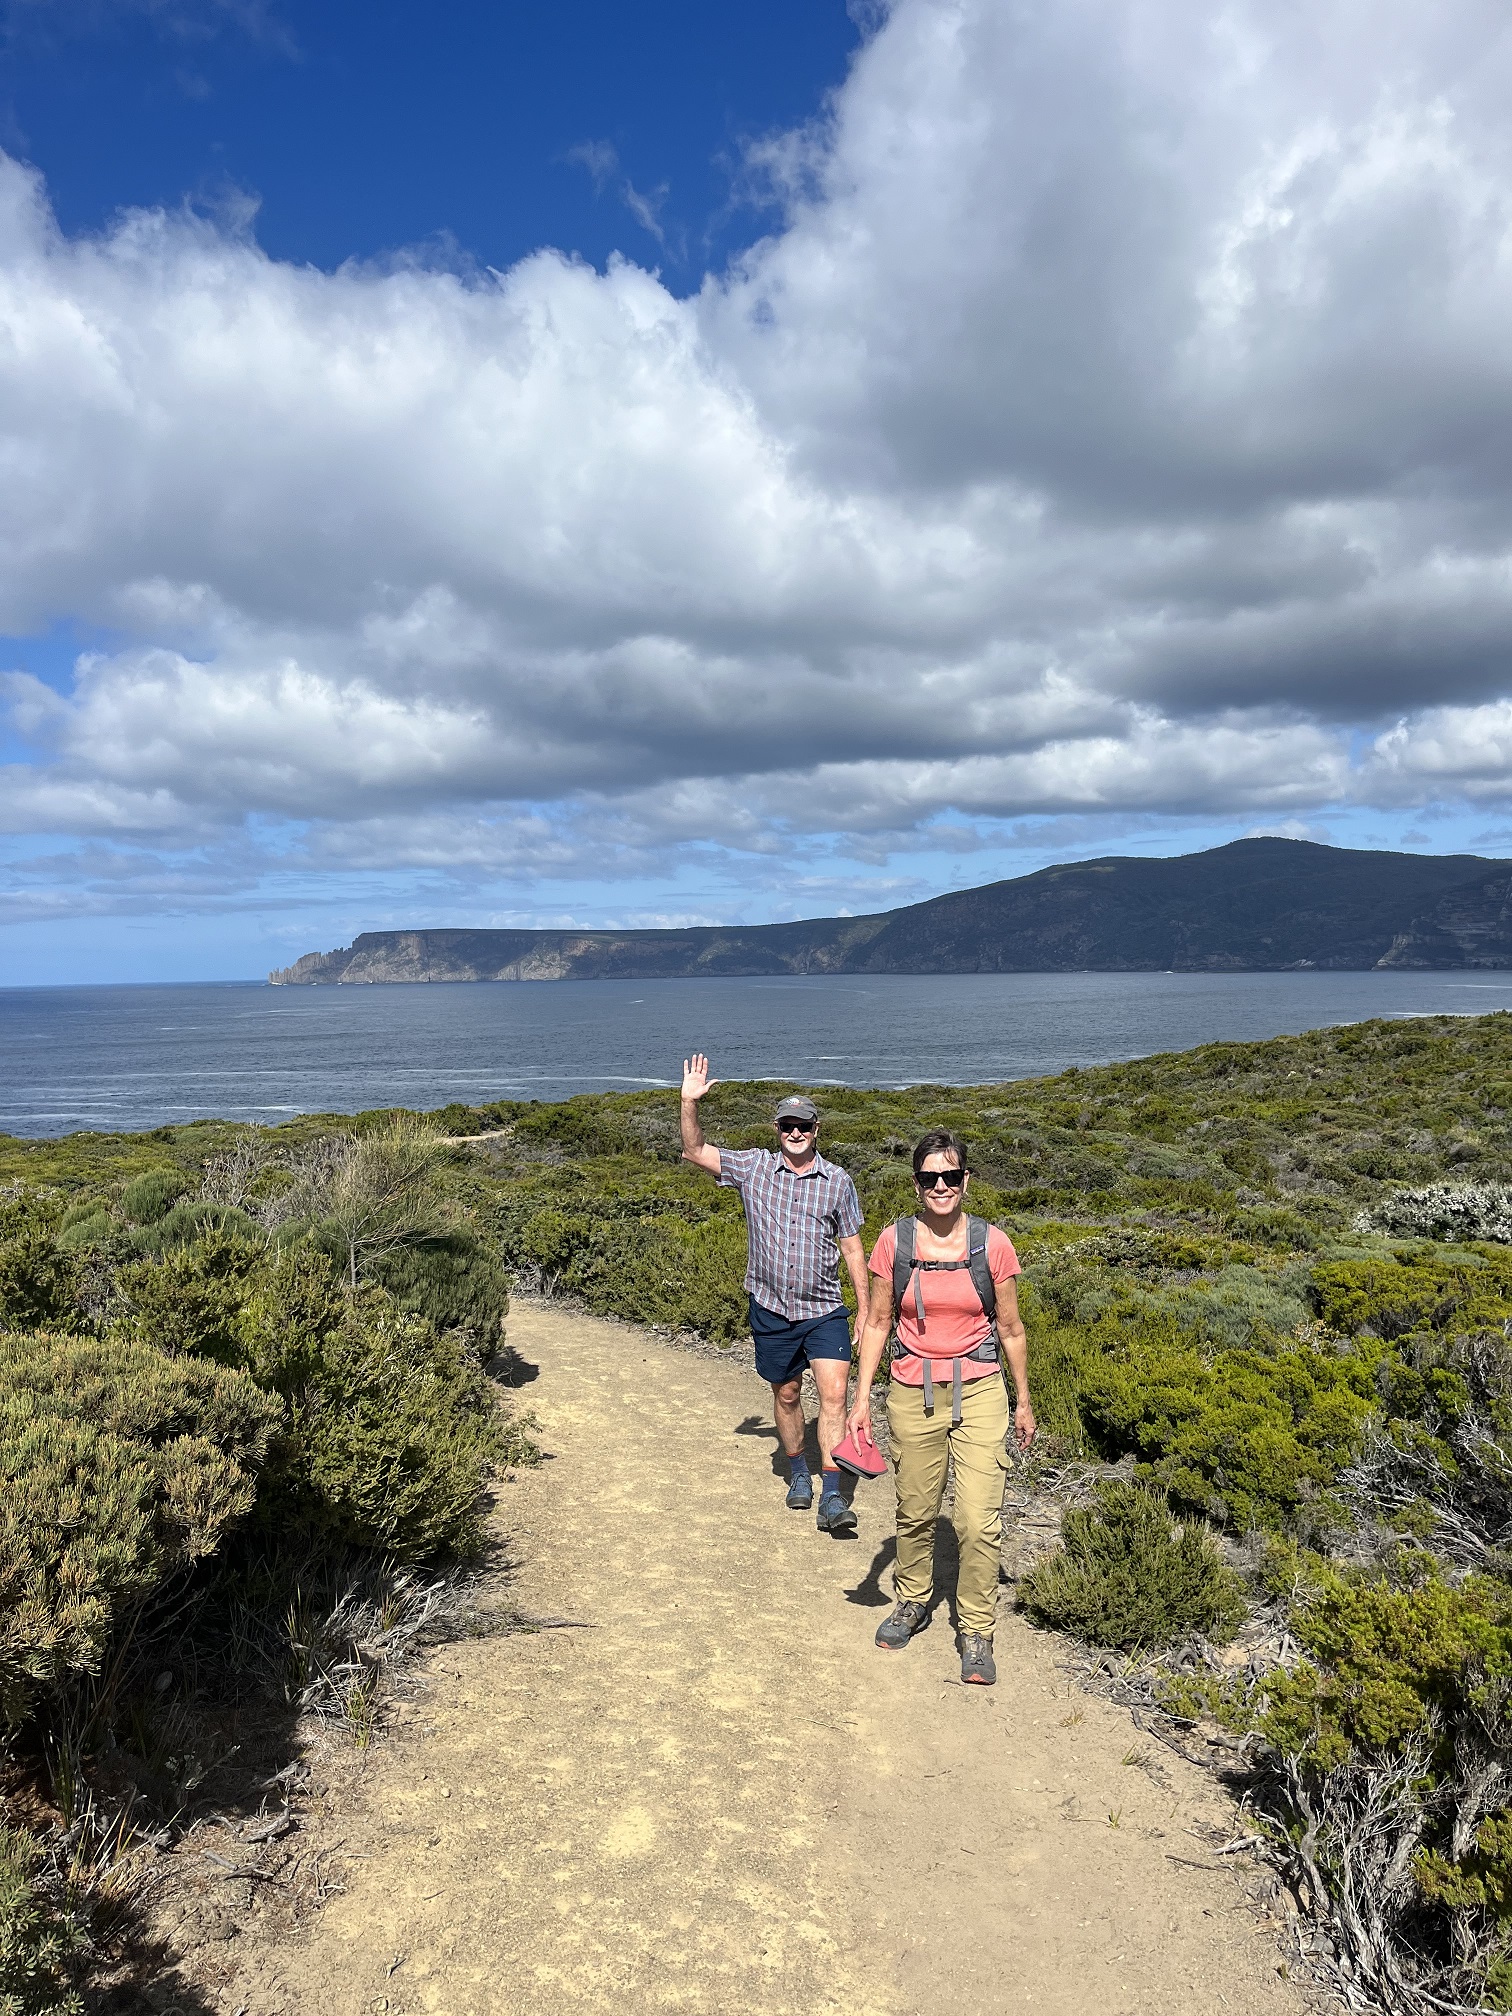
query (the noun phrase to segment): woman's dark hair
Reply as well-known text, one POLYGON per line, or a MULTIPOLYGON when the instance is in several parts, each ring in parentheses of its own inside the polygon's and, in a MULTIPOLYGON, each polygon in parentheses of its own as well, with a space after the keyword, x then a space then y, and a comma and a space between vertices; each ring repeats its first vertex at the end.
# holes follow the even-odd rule
POLYGON ((935 1129, 925 1133, 915 1145, 912 1155, 913 1176, 918 1179, 925 1161, 932 1156, 942 1154, 953 1155, 958 1167, 964 1171, 968 1166, 966 1146, 956 1135, 944 1129, 935 1129))

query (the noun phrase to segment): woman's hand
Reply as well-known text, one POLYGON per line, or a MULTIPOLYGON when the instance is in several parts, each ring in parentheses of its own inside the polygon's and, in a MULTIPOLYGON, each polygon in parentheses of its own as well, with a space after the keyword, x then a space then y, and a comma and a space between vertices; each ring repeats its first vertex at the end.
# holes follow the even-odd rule
POLYGON ((1027 1451, 1036 1432, 1037 1423, 1027 1395, 1017 1400, 1014 1413, 1014 1439, 1019 1451, 1027 1451))
POLYGON ((875 1446, 871 1425, 870 1406, 870 1390, 858 1394, 848 1415, 846 1425, 848 1433, 852 1434, 861 1446, 875 1446))

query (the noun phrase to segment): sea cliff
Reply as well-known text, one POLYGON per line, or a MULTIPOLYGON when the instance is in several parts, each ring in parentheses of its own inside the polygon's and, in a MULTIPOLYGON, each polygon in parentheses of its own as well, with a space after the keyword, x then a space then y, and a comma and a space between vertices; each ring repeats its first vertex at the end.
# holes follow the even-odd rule
POLYGON ((268 976, 275 985, 805 974, 1048 971, 1191 971, 1512 968, 1512 862, 1467 855, 1429 856, 1337 848, 1262 837, 1175 859, 1112 857, 1060 866, 878 914, 766 925, 637 930, 485 930, 446 928, 362 933, 350 947, 305 956, 268 976))

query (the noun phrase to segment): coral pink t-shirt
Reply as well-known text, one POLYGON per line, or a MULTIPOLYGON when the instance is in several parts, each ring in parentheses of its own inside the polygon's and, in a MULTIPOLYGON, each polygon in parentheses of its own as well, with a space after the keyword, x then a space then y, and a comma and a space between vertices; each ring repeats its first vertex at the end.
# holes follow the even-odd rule
MULTIPOLYGON (((921 1329, 916 1303, 921 1275, 916 1268, 895 1317, 899 1338, 908 1350, 894 1355, 890 1377, 906 1385, 923 1385, 922 1354, 935 1363, 963 1357, 987 1339, 993 1325, 985 1313, 968 1267, 943 1270, 928 1269, 923 1272, 924 1323, 921 1329)), ((989 1271, 995 1283, 1006 1281, 1022 1271, 1011 1241, 995 1226, 988 1227, 986 1253, 989 1271)), ((889 1225, 879 1236, 869 1261, 870 1273, 891 1281, 896 1244, 895 1226, 889 1225)), ((962 1381, 997 1375, 997 1364, 968 1358, 961 1366, 962 1381)))

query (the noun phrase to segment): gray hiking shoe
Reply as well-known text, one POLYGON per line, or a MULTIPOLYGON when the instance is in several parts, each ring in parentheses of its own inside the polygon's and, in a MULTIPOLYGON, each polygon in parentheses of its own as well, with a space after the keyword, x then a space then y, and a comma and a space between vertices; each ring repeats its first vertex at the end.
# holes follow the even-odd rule
POLYGON ((816 1519, 818 1530, 833 1535, 848 1535, 857 1531, 858 1521, 856 1513, 837 1493, 831 1492, 821 1496, 816 1519))
POLYGON ((991 1637, 976 1633, 964 1632, 960 1638, 961 1662, 961 1679, 964 1684, 994 1685, 997 1677, 991 1637))
POLYGON ((878 1647, 891 1650, 903 1649, 923 1626, 927 1618, 927 1605, 916 1601, 900 1600, 891 1615, 881 1624, 875 1635, 875 1642, 878 1647))
POLYGON ((794 1477, 790 1483, 785 1502, 789 1509, 804 1511, 810 1509, 813 1503, 813 1485, 809 1473, 805 1472, 794 1477))

